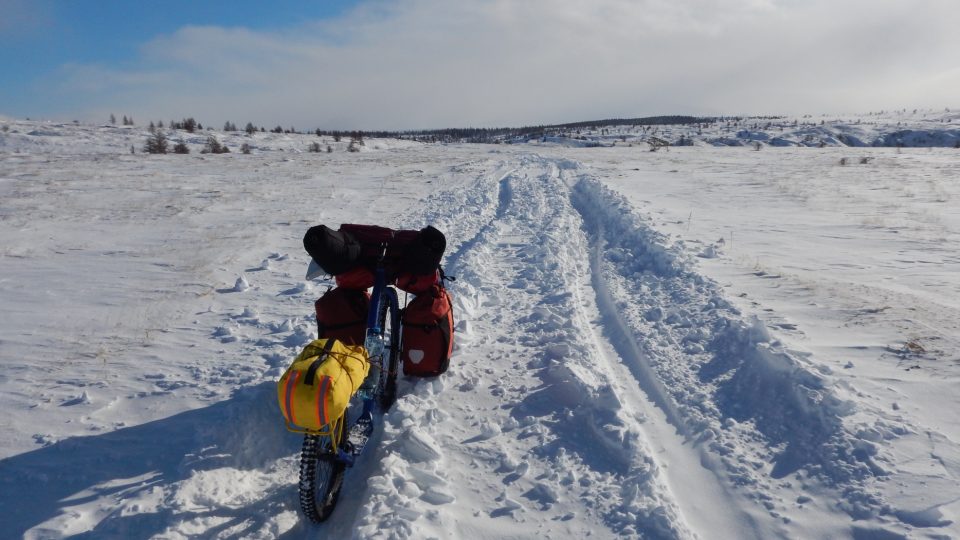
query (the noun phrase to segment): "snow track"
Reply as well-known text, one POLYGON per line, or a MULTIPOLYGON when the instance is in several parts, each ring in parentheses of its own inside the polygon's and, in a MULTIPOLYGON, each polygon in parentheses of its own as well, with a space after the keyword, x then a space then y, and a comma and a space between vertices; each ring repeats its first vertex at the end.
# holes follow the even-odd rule
POLYGON ((439 379, 402 387, 396 410, 387 417, 382 473, 369 480, 371 498, 357 532, 362 536, 398 536, 502 537, 505 520, 518 538, 538 535, 585 536, 584 524, 594 522, 593 536, 679 538, 691 536, 658 473, 634 413, 622 404, 611 384, 611 375, 593 365, 597 353, 583 315, 578 282, 589 277, 589 267, 572 255, 582 248, 583 235, 559 177, 537 159, 527 159, 514 169, 478 181, 487 188, 467 191, 486 203, 478 214, 454 216, 460 230, 478 230, 451 258, 450 272, 459 277, 453 289, 458 309, 458 351, 452 372, 439 379), (454 500, 457 506, 477 509, 472 515, 450 510, 454 500))
POLYGON ((507 520, 519 536, 584 536, 583 523, 595 522, 594 537, 692 538, 718 532, 742 538, 763 536, 725 491, 714 471, 700 465, 704 457, 682 434, 686 432, 665 391, 649 391, 656 378, 637 370, 643 355, 636 349, 621 360, 623 345, 611 346, 605 335, 623 341, 627 331, 615 315, 607 292, 593 289, 603 281, 586 253, 600 253, 600 244, 590 245, 581 216, 574 208, 560 169, 577 165, 526 156, 511 170, 481 179, 467 193, 477 204, 459 207, 483 209, 472 215, 448 215, 465 231, 479 231, 454 251, 449 270, 459 278, 452 290, 458 302, 458 355, 449 375, 403 388, 396 410, 389 415, 381 472, 369 481, 370 500, 360 521, 359 536, 412 537, 451 534, 456 537, 499 537, 503 528, 496 520, 507 520), (447 510, 453 501, 478 510, 471 516, 447 510), (470 477, 461 476, 464 469, 474 472, 470 477), (679 501, 673 487, 684 495, 679 501))
MULTIPOLYGON (((697 443, 705 465, 770 514, 764 519, 755 514, 753 522, 771 523, 759 535, 801 535, 809 523, 797 525, 785 516, 797 507, 813 501, 807 490, 819 486, 836 489, 840 509, 859 519, 886 512, 870 483, 885 472, 876 459, 875 441, 908 432, 908 427, 879 419, 868 425, 845 426, 843 419, 856 411, 855 405, 839 398, 829 377, 816 371, 799 353, 789 351, 756 320, 746 321, 722 296, 717 285, 694 272, 688 254, 644 222, 622 198, 586 174, 575 181, 573 200, 596 240, 594 282, 612 340, 646 392, 678 430, 697 443)), ((818 516, 822 508, 807 512, 818 516)))
MULTIPOLYGON (((512 521, 519 535, 580 535, 585 520, 614 537, 690 538, 697 537, 791 537, 809 529, 787 517, 803 506, 813 521, 838 509, 819 506, 807 490, 819 486, 843 492, 839 508, 856 517, 881 511, 868 481, 882 472, 867 441, 843 427, 853 406, 835 396, 828 379, 806 367, 802 357, 785 349, 756 321, 746 321, 724 298, 714 283, 693 272, 690 257, 637 218, 629 206, 573 162, 524 155, 477 180, 453 206, 444 196, 435 201, 455 209, 441 218, 465 233, 450 258, 458 316, 458 347, 452 372, 440 379, 407 384, 396 410, 388 415, 382 469, 370 482, 370 498, 360 519, 361 536, 375 536, 384 526, 400 538, 440 535, 452 530, 469 537, 498 536, 489 519, 512 521), (449 509, 452 502, 478 509, 471 517, 449 509), (423 511, 423 503, 442 503, 423 511)), ((874 426, 896 432, 897 426, 874 426)))

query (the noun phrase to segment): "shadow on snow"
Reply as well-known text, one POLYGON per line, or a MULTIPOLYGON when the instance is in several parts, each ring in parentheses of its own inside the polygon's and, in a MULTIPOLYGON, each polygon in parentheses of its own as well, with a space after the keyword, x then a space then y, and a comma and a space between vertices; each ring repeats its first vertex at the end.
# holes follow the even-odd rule
MULTIPOLYGON (((212 505, 207 501, 205 510, 179 510, 168 498, 177 492, 171 486, 200 472, 223 468, 251 471, 268 467, 278 460, 296 455, 300 440, 285 431, 274 408, 275 388, 274 383, 267 382, 239 390, 228 400, 144 424, 94 436, 72 437, 43 448, 0 460, 0 478, 5 486, 0 497, 0 510, 4 517, 0 526, 0 538, 16 538, 56 517, 76 511, 84 512, 74 507, 105 499, 113 505, 92 529, 73 537, 145 537, 161 533, 170 526, 197 518, 216 517, 220 523, 205 531, 207 536, 235 528, 238 537, 285 509, 296 508, 296 473, 293 467, 289 483, 268 488, 260 499, 247 503, 212 505), (164 489, 156 512, 126 513, 124 501, 148 496, 158 486, 164 489)), ((204 500, 188 506, 204 507, 204 500)))

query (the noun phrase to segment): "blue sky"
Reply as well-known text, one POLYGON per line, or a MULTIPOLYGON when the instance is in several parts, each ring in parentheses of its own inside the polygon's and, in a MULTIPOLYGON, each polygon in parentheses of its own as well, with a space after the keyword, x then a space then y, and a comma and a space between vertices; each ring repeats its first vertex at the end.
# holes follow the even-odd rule
POLYGON ((49 111, 69 111, 55 102, 67 99, 49 87, 57 83, 61 66, 73 64, 96 64, 120 68, 135 67, 140 57, 140 46, 159 35, 169 35, 186 26, 244 27, 252 30, 265 31, 294 27, 318 20, 328 19, 341 15, 358 4, 360 0, 240 0, 218 1, 190 0, 0 0, 0 114, 18 117, 34 115, 43 116, 49 111))
POLYGON ((960 80, 960 2, 953 0, 357 0, 274 1, 0 0, 0 116, 103 122, 112 114, 132 116, 140 122, 194 117, 206 125, 221 126, 225 122, 311 129, 405 129, 557 123, 600 118, 674 114, 776 114, 859 113, 883 109, 959 107, 960 80))

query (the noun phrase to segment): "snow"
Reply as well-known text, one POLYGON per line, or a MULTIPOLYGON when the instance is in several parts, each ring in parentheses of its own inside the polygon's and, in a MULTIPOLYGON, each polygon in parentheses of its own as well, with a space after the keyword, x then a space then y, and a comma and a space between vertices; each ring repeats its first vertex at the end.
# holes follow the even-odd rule
POLYGON ((960 329, 960 218, 952 112, 887 113, 787 128, 754 120, 697 134, 682 126, 659 126, 655 136, 669 140, 690 135, 695 145, 647 151, 642 128, 620 127, 573 142, 560 136, 511 145, 426 145, 394 140, 368 140, 362 153, 312 135, 215 133, 235 151, 224 155, 199 155, 205 136, 177 135, 196 145, 193 155, 133 155, 148 135, 139 128, 3 120, 0 142, 0 423, 0 538, 348 537, 363 538, 952 538, 960 536, 960 423, 957 419, 960 329), (416 229, 430 223, 446 233, 457 334, 450 372, 433 379, 400 379, 397 404, 380 419, 367 451, 347 473, 341 500, 328 523, 313 526, 300 518, 296 489, 300 438, 286 431, 276 406, 275 381, 315 332, 312 303, 330 281, 306 281, 302 234, 310 225, 349 222, 416 229), (894 137, 904 148, 845 147, 894 137), (318 139, 334 153, 305 152, 318 139), (811 132, 831 145, 803 144, 811 132), (248 156, 235 150, 247 140, 256 149, 248 156))

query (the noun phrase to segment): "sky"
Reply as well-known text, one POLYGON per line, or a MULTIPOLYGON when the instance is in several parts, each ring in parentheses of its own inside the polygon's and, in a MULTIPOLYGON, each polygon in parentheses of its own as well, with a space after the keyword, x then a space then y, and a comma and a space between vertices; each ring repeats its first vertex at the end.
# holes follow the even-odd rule
POLYGON ((960 3, 956 0, 403 0, 258 0, 133 2, 117 0, 0 0, 0 116, 105 122, 110 114, 131 116, 138 122, 192 118, 217 127, 226 122, 312 129, 408 129, 510 126, 672 114, 716 115, 849 114, 900 108, 960 107, 960 3))

